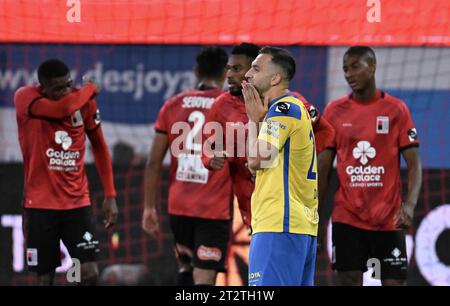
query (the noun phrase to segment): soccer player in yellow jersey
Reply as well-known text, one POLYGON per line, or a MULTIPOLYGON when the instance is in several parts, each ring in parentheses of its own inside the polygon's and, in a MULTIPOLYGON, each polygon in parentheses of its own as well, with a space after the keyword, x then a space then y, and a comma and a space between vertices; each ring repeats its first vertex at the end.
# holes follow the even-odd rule
POLYGON ((243 81, 243 93, 248 117, 253 128, 249 127, 248 148, 248 165, 251 170, 256 172, 256 183, 251 205, 253 234, 251 240, 249 262, 249 285, 313 285, 317 241, 318 213, 317 177, 316 154, 311 120, 304 104, 297 98, 289 93, 289 84, 295 73, 295 61, 288 51, 273 47, 264 47, 252 64, 251 68, 246 74, 247 81, 243 81))

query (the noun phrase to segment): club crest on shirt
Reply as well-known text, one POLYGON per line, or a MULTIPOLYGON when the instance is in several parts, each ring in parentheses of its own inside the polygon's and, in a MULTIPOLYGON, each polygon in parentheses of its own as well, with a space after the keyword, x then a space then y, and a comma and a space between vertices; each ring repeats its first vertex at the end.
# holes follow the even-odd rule
POLYGON ((389 132, 389 117, 385 116, 377 116, 376 121, 376 133, 379 134, 388 134, 389 132))
POLYGON ((27 248, 26 254, 27 264, 29 266, 37 266, 38 264, 38 250, 35 248, 27 248))
POLYGON ((83 120, 80 109, 79 111, 78 109, 71 117, 72 126, 75 127, 84 125, 83 124, 83 120))

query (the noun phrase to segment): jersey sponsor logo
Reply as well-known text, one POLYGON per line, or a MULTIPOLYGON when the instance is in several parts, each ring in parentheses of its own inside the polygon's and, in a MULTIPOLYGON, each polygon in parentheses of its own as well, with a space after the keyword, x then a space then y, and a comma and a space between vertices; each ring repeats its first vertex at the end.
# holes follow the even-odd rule
POLYGON ((350 179, 350 187, 382 187, 383 185, 381 176, 385 174, 385 170, 383 166, 377 166, 367 165, 370 159, 374 159, 376 156, 376 149, 371 146, 370 142, 362 140, 358 142, 356 146, 353 150, 353 157, 358 160, 362 164, 359 166, 354 166, 350 165, 346 167, 346 172, 350 179))
POLYGON ((261 272, 257 271, 258 272, 253 272, 248 274, 248 280, 249 286, 255 286, 260 282, 261 276, 261 272))
POLYGON ((87 241, 88 242, 90 242, 92 240, 93 236, 91 233, 87 232, 85 232, 84 236, 83 234, 83 239, 87 241))
POLYGON ((211 97, 205 97, 191 96, 187 96, 185 97, 184 97, 182 101, 183 101, 182 108, 202 108, 209 109, 211 108, 213 104, 215 99, 211 97))
POLYGON ((201 260, 207 261, 208 260, 219 262, 220 261, 222 257, 222 253, 220 249, 219 248, 211 247, 207 247, 203 245, 201 245, 197 250, 197 257, 201 260))
POLYGON ((367 141, 359 141, 357 145, 353 150, 353 155, 355 159, 359 159, 362 164, 365 165, 369 162, 369 158, 372 159, 376 156, 376 152, 375 148, 371 147, 371 144, 367 141))
POLYGON ((286 114, 288 113, 290 108, 290 104, 289 103, 281 102, 276 105, 275 112, 283 113, 286 114))
POLYGON ((352 127, 352 123, 344 123, 343 122, 342 127, 352 127))
POLYGON ((93 239, 94 237, 94 235, 87 231, 83 234, 82 238, 85 240, 76 245, 77 248, 82 248, 83 250, 87 250, 94 249, 98 246, 99 242, 98 240, 93 239))
POLYGON ((261 130, 260 134, 262 135, 266 134, 273 137, 277 139, 279 138, 279 131, 280 129, 285 130, 287 126, 277 121, 272 120, 270 119, 266 119, 267 127, 267 128, 261 130))
POLYGON ((205 184, 208 182, 208 177, 209 173, 207 169, 204 167, 203 163, 199 154, 188 154, 180 153, 178 157, 177 169, 176 174, 176 180, 180 181, 205 184))
POLYGON ((68 150, 72 144, 72 139, 68 134, 66 131, 58 131, 56 132, 55 133, 55 141, 57 144, 61 144, 63 150, 68 150))
POLYGON ((49 148, 46 152, 47 157, 51 158, 50 159, 50 165, 71 166, 75 166, 76 162, 76 160, 80 158, 80 153, 77 151, 73 152, 69 151, 68 152, 62 151, 58 151, 51 148, 49 148))
POLYGON ((408 135, 410 142, 414 142, 416 141, 418 137, 416 128, 413 128, 408 130, 408 135))
POLYGON ((79 151, 66 151, 71 147, 72 143, 72 139, 66 131, 56 131, 54 138, 56 144, 60 144, 63 150, 56 150, 52 148, 48 148, 46 151, 46 154, 49 159, 49 170, 69 171, 73 171, 79 169, 76 165, 81 155, 79 151))
POLYGON ((407 259, 405 255, 401 256, 401 257, 399 256, 403 254, 402 253, 398 248, 394 248, 392 252, 391 253, 393 257, 389 258, 385 258, 384 257, 383 262, 387 263, 392 266, 398 266, 403 264, 407 262, 407 259))
POLYGON ((259 278, 261 277, 261 273, 260 272, 256 272, 254 273, 249 273, 249 279, 259 278))
POLYGON ((391 254, 396 258, 397 258, 401 255, 401 251, 397 248, 395 248, 392 252, 391 254))
POLYGON ((376 123, 376 133, 379 134, 388 134, 389 132, 389 117, 385 116, 377 116, 376 123))
POLYGON ((29 266, 37 266, 38 264, 38 250, 35 248, 27 248, 26 254, 27 264, 29 266))

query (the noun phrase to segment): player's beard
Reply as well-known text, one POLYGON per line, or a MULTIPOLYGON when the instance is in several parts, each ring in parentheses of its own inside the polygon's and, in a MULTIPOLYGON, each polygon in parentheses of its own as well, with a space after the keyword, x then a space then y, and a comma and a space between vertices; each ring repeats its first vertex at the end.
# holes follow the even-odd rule
POLYGON ((229 89, 229 93, 233 96, 240 97, 238 96, 243 96, 242 91, 242 87, 237 88, 229 89))

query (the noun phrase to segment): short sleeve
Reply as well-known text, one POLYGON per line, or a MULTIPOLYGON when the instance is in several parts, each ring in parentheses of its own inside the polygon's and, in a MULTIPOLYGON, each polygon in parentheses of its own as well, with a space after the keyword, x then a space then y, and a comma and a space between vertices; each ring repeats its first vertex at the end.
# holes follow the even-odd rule
POLYGON ((418 146, 419 144, 418 134, 411 117, 410 112, 407 106, 403 102, 399 116, 399 135, 398 141, 399 149, 402 150, 412 147, 418 146))
POLYGON ((169 103, 170 100, 163 105, 159 112, 155 123, 154 126, 155 131, 161 133, 168 134, 170 130, 170 128, 168 123, 168 119, 169 111, 168 113, 169 103))
POLYGON ((296 128, 297 123, 302 117, 302 112, 300 106, 289 102, 278 102, 271 107, 261 127, 258 137, 258 139, 268 142, 280 150, 282 149, 287 140, 290 136, 292 131, 296 128))
MULTIPOLYGON (((100 126, 101 121, 100 112, 98 108, 97 109, 97 104, 95 99, 91 99, 82 109, 83 119, 86 131, 90 131, 94 130, 99 126, 100 126)), ((72 116, 72 120, 76 120, 77 114, 76 116, 76 113, 72 116)))
POLYGON ((327 139, 326 148, 334 150, 336 150, 337 145, 336 142, 336 128, 337 128, 333 121, 333 108, 332 108, 329 103, 325 108, 324 110, 323 117, 334 129, 332 136, 327 139))
POLYGON ((319 122, 321 115, 319 110, 312 104, 302 95, 298 92, 292 91, 294 92, 289 92, 302 102, 308 112, 310 118, 312 123, 313 127, 319 122))

